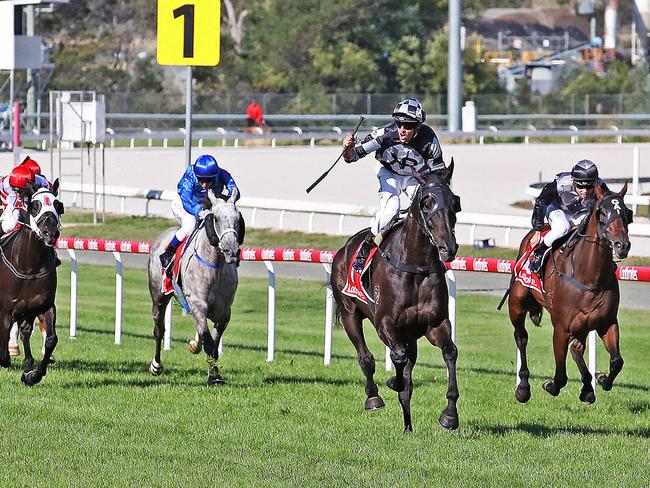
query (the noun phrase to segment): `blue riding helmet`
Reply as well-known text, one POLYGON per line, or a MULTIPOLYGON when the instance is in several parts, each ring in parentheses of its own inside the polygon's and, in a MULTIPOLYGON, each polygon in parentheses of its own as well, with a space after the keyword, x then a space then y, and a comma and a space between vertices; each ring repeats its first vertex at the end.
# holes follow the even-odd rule
POLYGON ((210 179, 216 177, 219 173, 219 168, 216 160, 213 156, 209 155, 200 155, 196 160, 194 166, 194 173, 198 179, 210 179))

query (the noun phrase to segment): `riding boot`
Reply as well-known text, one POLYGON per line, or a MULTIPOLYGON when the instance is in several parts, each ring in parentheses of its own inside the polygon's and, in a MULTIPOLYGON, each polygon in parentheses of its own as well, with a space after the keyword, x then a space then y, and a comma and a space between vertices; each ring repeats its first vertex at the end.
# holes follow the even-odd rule
POLYGON ((538 276, 540 272, 542 265, 543 256, 546 251, 548 247, 542 239, 536 248, 533 253, 530 260, 529 267, 530 272, 538 276))
POLYGON ((181 242, 174 236, 171 241, 167 246, 164 252, 160 256, 160 260, 162 268, 165 272, 168 278, 172 279, 172 267, 174 255, 177 249, 181 242))
POLYGON ((375 245, 375 236, 370 232, 369 232, 363 242, 356 257, 352 267, 356 271, 360 273, 362 272, 366 261, 368 257, 370 252, 375 245))

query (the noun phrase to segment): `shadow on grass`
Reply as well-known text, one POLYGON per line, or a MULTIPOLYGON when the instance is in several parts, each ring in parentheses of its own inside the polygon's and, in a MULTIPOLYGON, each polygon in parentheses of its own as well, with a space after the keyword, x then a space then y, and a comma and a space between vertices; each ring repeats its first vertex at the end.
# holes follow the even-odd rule
POLYGON ((525 432, 535 437, 546 438, 560 434, 585 435, 602 435, 615 436, 624 435, 633 437, 650 438, 650 429, 646 428, 628 429, 624 429, 593 427, 580 427, 576 426, 570 427, 550 427, 545 425, 526 423, 520 423, 515 426, 487 425, 480 423, 474 423, 474 427, 478 430, 484 432, 488 432, 496 436, 501 436, 513 433, 518 433, 525 432))

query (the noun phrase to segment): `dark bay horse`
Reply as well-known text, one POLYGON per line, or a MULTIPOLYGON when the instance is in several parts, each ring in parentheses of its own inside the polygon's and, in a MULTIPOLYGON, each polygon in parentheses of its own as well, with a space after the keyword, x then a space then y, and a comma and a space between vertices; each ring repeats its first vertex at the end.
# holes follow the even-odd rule
MULTIPOLYGON (((217 364, 219 343, 231 317, 231 308, 238 285, 237 267, 239 263, 239 250, 244 237, 244 220, 235 205, 209 190, 208 194, 211 212, 185 250, 180 263, 180 276, 181 288, 189 306, 196 324, 196 329, 206 354, 209 367, 207 385, 211 386, 225 383, 219 372, 217 364), (211 333, 208 327, 208 318, 215 325, 211 333)), ((161 348, 164 335, 164 320, 165 310, 172 296, 161 292, 162 277, 159 257, 177 228, 170 228, 163 232, 154 242, 149 260, 149 289, 152 300, 152 312, 154 323, 154 334, 156 345, 154 358, 150 364, 149 370, 154 375, 162 374, 161 348)))
POLYGON ((47 367, 58 340, 55 327, 56 319, 55 299, 57 284, 57 278, 54 247, 59 236, 60 216, 63 212, 63 204, 56 199, 59 183, 56 179, 51 190, 42 188, 35 191, 29 185, 25 193, 27 209, 21 216, 22 225, 18 231, 4 239, 0 246, 0 288, 2 292, 0 296, 0 366, 6 367, 10 365, 8 346, 9 334, 12 323, 18 323, 25 356, 23 364, 22 382, 30 386, 37 385, 46 374, 47 367), (42 359, 37 368, 33 370, 34 362, 29 341, 34 321, 38 315, 43 322, 46 330, 45 349, 42 359))
MULTIPOLYGON (((627 190, 627 183, 619 193, 611 192, 607 194, 596 184, 595 190, 597 200, 588 218, 584 232, 576 238, 571 239, 552 251, 543 274, 544 294, 528 288, 512 280, 509 299, 509 315, 514 328, 514 337, 521 359, 518 385, 515 391, 516 400, 526 403, 530 397, 529 373, 526 355, 528 336, 525 326, 525 317, 527 312, 535 324, 539 325, 544 307, 549 313, 553 327, 553 346, 556 365, 554 379, 545 381, 542 386, 551 395, 556 396, 567 383, 566 360, 569 343, 572 356, 578 367, 583 385, 579 400, 590 404, 596 401, 595 393, 591 383, 592 378, 584 359, 585 344, 589 331, 596 330, 610 355, 610 373, 596 373, 596 380, 608 392, 624 363, 619 348, 619 328, 617 316, 620 296, 613 255, 620 259, 626 258, 630 248, 628 228, 633 213, 623 205, 623 197, 627 190)), ((532 230, 523 240, 519 250, 518 260, 526 248, 532 234, 532 230)))
POLYGON ((366 378, 366 395, 365 408, 368 412, 385 406, 373 377, 375 372, 375 359, 367 347, 361 322, 365 317, 372 322, 380 338, 389 349, 396 374, 386 382, 388 387, 398 392, 406 432, 412 431, 410 404, 413 388, 412 371, 417 359, 417 340, 424 335, 432 345, 440 347, 448 370, 447 407, 438 419, 444 428, 453 429, 458 428, 457 400, 459 396, 456 377, 457 348, 451 338, 451 326, 448 313, 448 295, 443 261, 452 261, 458 248, 454 232, 456 212, 460 210, 460 200, 449 188, 454 161, 444 172, 416 176, 420 183, 409 208, 408 215, 402 225, 387 234, 371 264, 369 272, 375 303, 372 308, 358 299, 343 294, 349 264, 368 231, 363 231, 350 238, 342 249, 337 252, 332 265, 331 283, 341 320, 348 336, 356 350, 361 369, 366 378))

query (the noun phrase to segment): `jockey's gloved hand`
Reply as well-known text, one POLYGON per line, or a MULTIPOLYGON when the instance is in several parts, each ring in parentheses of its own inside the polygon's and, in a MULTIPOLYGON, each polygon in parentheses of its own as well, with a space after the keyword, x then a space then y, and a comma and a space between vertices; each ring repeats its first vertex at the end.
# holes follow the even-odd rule
POLYGON ((206 209, 202 210, 198 213, 198 215, 199 219, 203 220, 204 219, 210 214, 210 211, 206 209))

